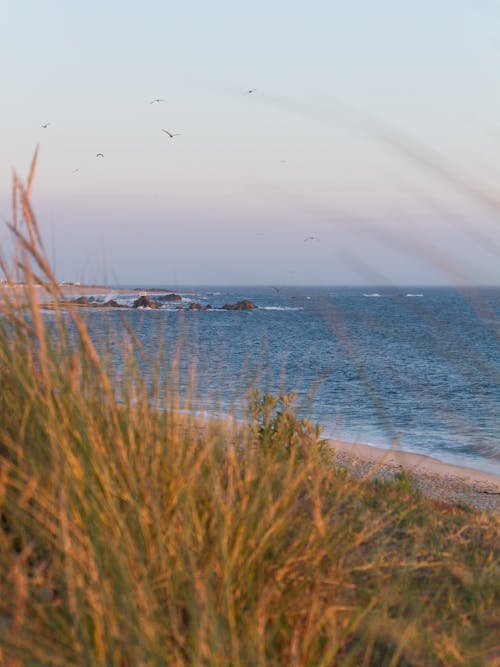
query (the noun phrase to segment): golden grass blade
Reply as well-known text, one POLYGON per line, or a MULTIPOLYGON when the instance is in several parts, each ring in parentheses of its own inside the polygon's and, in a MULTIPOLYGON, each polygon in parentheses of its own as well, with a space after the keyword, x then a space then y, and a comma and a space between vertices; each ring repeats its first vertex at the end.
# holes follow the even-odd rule
POLYGON ((26 193, 26 197, 29 198, 31 194, 31 191, 33 184, 38 160, 39 146, 38 144, 35 149, 30 168, 27 181, 26 193))

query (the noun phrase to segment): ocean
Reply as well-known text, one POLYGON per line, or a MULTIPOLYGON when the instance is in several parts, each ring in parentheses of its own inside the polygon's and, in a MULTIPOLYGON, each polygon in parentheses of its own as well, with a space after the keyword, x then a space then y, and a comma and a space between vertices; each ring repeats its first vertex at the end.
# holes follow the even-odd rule
MULTIPOLYGON (((125 321, 140 341, 143 351, 138 358, 146 376, 153 375, 159 350, 171 359, 180 354, 180 392, 191 397, 190 410, 216 415, 232 414, 242 418, 251 388, 277 394, 294 392, 297 414, 322 425, 324 437, 401 449, 427 455, 451 463, 500 474, 500 288, 388 287, 289 287, 185 286, 172 290, 182 294, 182 303, 164 302, 159 310, 140 309, 120 310, 98 308, 84 311, 94 336, 99 337, 104 329, 122 339, 125 321), (248 298, 259 307, 249 311, 224 311, 221 306, 248 298), (185 311, 192 302, 212 306, 211 310, 185 311)), ((108 297, 129 305, 138 293, 119 294, 110 289, 108 297)), ((144 290, 160 287, 149 285, 144 290)))

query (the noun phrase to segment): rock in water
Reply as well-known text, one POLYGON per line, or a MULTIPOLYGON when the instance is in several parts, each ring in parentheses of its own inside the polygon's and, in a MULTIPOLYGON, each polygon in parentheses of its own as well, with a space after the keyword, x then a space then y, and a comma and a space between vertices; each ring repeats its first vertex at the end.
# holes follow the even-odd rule
POLYGON ((158 302, 159 301, 166 302, 178 302, 182 301, 182 297, 178 294, 172 293, 168 293, 170 294, 165 294, 157 297, 158 302))
POLYGON ((226 310, 251 310, 256 309, 259 307, 249 300, 241 300, 234 304, 225 304, 222 308, 226 310))
POLYGON ((146 308, 155 309, 159 308, 159 304, 154 300, 150 299, 146 296, 142 295, 137 299, 133 302, 132 307, 137 309, 138 308, 146 308))

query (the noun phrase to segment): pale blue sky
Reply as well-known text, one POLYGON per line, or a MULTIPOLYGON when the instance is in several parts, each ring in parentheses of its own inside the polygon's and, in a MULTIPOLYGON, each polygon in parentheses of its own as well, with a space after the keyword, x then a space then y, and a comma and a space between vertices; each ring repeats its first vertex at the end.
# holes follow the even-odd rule
POLYGON ((47 246, 53 249, 58 277, 128 283, 404 283, 408 284, 450 282, 500 283, 500 187, 500 0, 397 0, 205 2, 129 1, 5 0, 0 7, 2 122, 0 137, 0 214, 8 220, 12 167, 24 175, 37 142, 41 149, 34 201, 47 246), (171 141, 161 128, 182 134, 171 141), (318 242, 303 242, 310 234, 319 238, 318 242), (153 98, 165 98, 165 103, 150 105, 153 98))

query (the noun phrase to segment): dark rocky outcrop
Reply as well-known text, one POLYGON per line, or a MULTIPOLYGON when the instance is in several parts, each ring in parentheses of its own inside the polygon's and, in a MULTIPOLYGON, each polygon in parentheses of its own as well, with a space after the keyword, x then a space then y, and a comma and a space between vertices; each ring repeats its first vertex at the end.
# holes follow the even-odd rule
POLYGON ((136 309, 139 308, 146 308, 155 309, 159 308, 159 304, 154 300, 150 299, 146 296, 142 295, 137 299, 133 302, 132 307, 136 309))
POLYGON ((238 301, 238 302, 234 304, 225 304, 222 308, 226 310, 251 310, 256 309, 259 307, 249 300, 245 300, 238 301))
POLYGON ((157 297, 157 300, 163 302, 178 302, 182 301, 182 297, 178 294, 172 293, 167 294, 161 295, 157 297))
MULTIPOLYGON (((179 294, 172 293, 157 296, 151 298, 144 294, 138 297, 130 306, 118 303, 115 299, 111 299, 105 302, 101 302, 93 296, 86 296, 82 295, 68 303, 72 303, 80 306, 110 308, 131 308, 136 309, 141 308, 156 309, 161 308, 161 302, 181 302, 182 298, 179 294)), ((221 309, 239 311, 259 309, 257 305, 248 299, 244 299, 232 304, 224 304, 221 309)), ((212 304, 203 305, 197 302, 191 302, 185 309, 189 311, 208 311, 213 310, 212 304)), ((184 310, 181 304, 176 305, 176 310, 184 310)))

